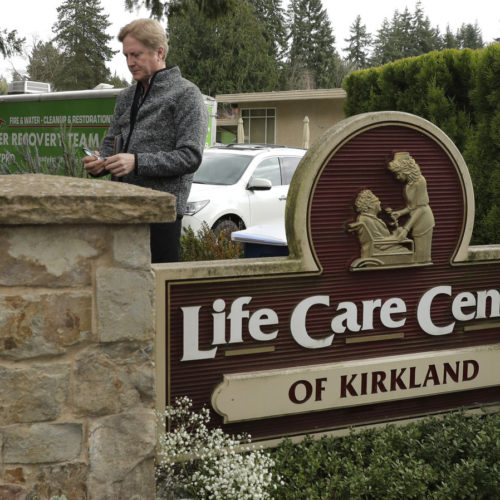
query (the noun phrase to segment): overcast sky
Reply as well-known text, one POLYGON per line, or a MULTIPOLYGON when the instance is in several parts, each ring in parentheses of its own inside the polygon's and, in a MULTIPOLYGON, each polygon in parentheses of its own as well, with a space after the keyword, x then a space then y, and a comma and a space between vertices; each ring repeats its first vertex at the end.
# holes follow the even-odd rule
MULTIPOLYGON (((489 42, 500 36, 500 2, 493 0, 456 1, 444 0, 421 0, 424 12, 429 18, 432 26, 438 26, 443 33, 448 25, 454 33, 464 23, 477 23, 481 29, 484 41, 489 42)), ((370 33, 375 34, 380 27, 384 18, 391 19, 395 10, 403 11, 407 7, 413 13, 415 9, 416 0, 403 1, 399 0, 348 0, 343 2, 330 0, 323 0, 323 5, 327 9, 336 41, 337 50, 343 55, 341 49, 347 45, 344 40, 349 36, 349 29, 358 14, 370 33)), ((53 35, 51 29, 57 18, 57 8, 65 0, 17 0, 10 2, 4 1, 0 18, 0 30, 9 30, 17 29, 19 35, 26 38, 28 47, 32 46, 34 40, 48 41, 53 35)), ((137 17, 148 17, 149 13, 144 9, 130 13, 124 9, 124 0, 101 0, 101 4, 110 22, 108 34, 113 36, 112 49, 121 50, 121 45, 115 38, 121 27, 137 17)), ((6 60, 0 59, 0 74, 10 80, 11 69, 23 70, 28 62, 20 58, 6 60)), ((112 71, 129 80, 129 74, 120 51, 109 65, 112 71)), ((289 0, 283 0, 283 6, 287 5, 289 0)))

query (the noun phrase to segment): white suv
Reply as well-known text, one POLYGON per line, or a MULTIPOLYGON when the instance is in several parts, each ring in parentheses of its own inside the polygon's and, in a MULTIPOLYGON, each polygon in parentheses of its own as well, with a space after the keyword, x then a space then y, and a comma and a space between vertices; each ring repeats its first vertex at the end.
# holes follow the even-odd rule
POLYGON ((269 145, 234 144, 229 146, 213 147, 205 149, 202 162, 195 174, 183 221, 183 227, 191 227, 196 234, 204 222, 217 234, 221 230, 230 232, 261 224, 284 224, 284 217, 288 188, 295 170, 307 150, 269 145))

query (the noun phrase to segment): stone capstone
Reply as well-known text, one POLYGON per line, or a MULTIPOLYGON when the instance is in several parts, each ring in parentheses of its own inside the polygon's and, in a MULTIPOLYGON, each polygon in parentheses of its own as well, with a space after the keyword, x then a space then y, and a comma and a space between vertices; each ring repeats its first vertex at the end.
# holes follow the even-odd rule
POLYGON ((73 223, 80 224, 97 223, 127 224, 174 221, 176 216, 175 197, 171 194, 136 186, 121 182, 115 182, 99 179, 87 179, 62 176, 38 174, 13 174, 3 176, 0 185, 0 224, 7 225, 32 224, 52 224, 73 223))

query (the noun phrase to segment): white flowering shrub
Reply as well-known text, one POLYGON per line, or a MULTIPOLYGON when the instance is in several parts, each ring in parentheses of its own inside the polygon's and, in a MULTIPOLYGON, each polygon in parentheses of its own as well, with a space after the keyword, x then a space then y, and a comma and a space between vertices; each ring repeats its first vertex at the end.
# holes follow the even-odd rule
POLYGON ((250 436, 231 436, 224 433, 220 428, 210 430, 207 426, 210 420, 209 411, 206 407, 198 413, 192 412, 192 401, 187 397, 177 398, 173 405, 167 407, 164 415, 159 415, 163 431, 159 436, 158 449, 159 462, 157 468, 157 498, 166 499, 184 498, 201 499, 248 500, 271 499, 270 492, 280 479, 273 473, 274 461, 264 450, 249 449, 250 436), (167 429, 167 420, 170 424, 171 431, 167 429))

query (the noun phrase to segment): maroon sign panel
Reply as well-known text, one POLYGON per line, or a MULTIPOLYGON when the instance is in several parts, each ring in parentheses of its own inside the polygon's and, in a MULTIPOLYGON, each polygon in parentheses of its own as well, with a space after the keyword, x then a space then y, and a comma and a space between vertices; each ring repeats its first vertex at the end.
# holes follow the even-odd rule
POLYGON ((289 204, 308 186, 307 205, 288 206, 287 218, 296 221, 295 211, 306 212, 306 227, 294 227, 294 234, 304 234, 318 270, 291 274, 284 263, 282 271, 267 275, 249 275, 243 260, 240 277, 167 281, 167 403, 180 396, 189 395, 197 408, 206 405, 213 409, 214 422, 229 432, 248 432, 256 439, 323 431, 358 424, 386 421, 462 407, 499 401, 498 346, 500 335, 500 261, 479 264, 456 257, 467 236, 468 213, 473 210, 470 181, 455 152, 434 128, 422 120, 395 113, 396 120, 375 113, 325 137, 321 146, 308 152, 290 188, 289 204))

